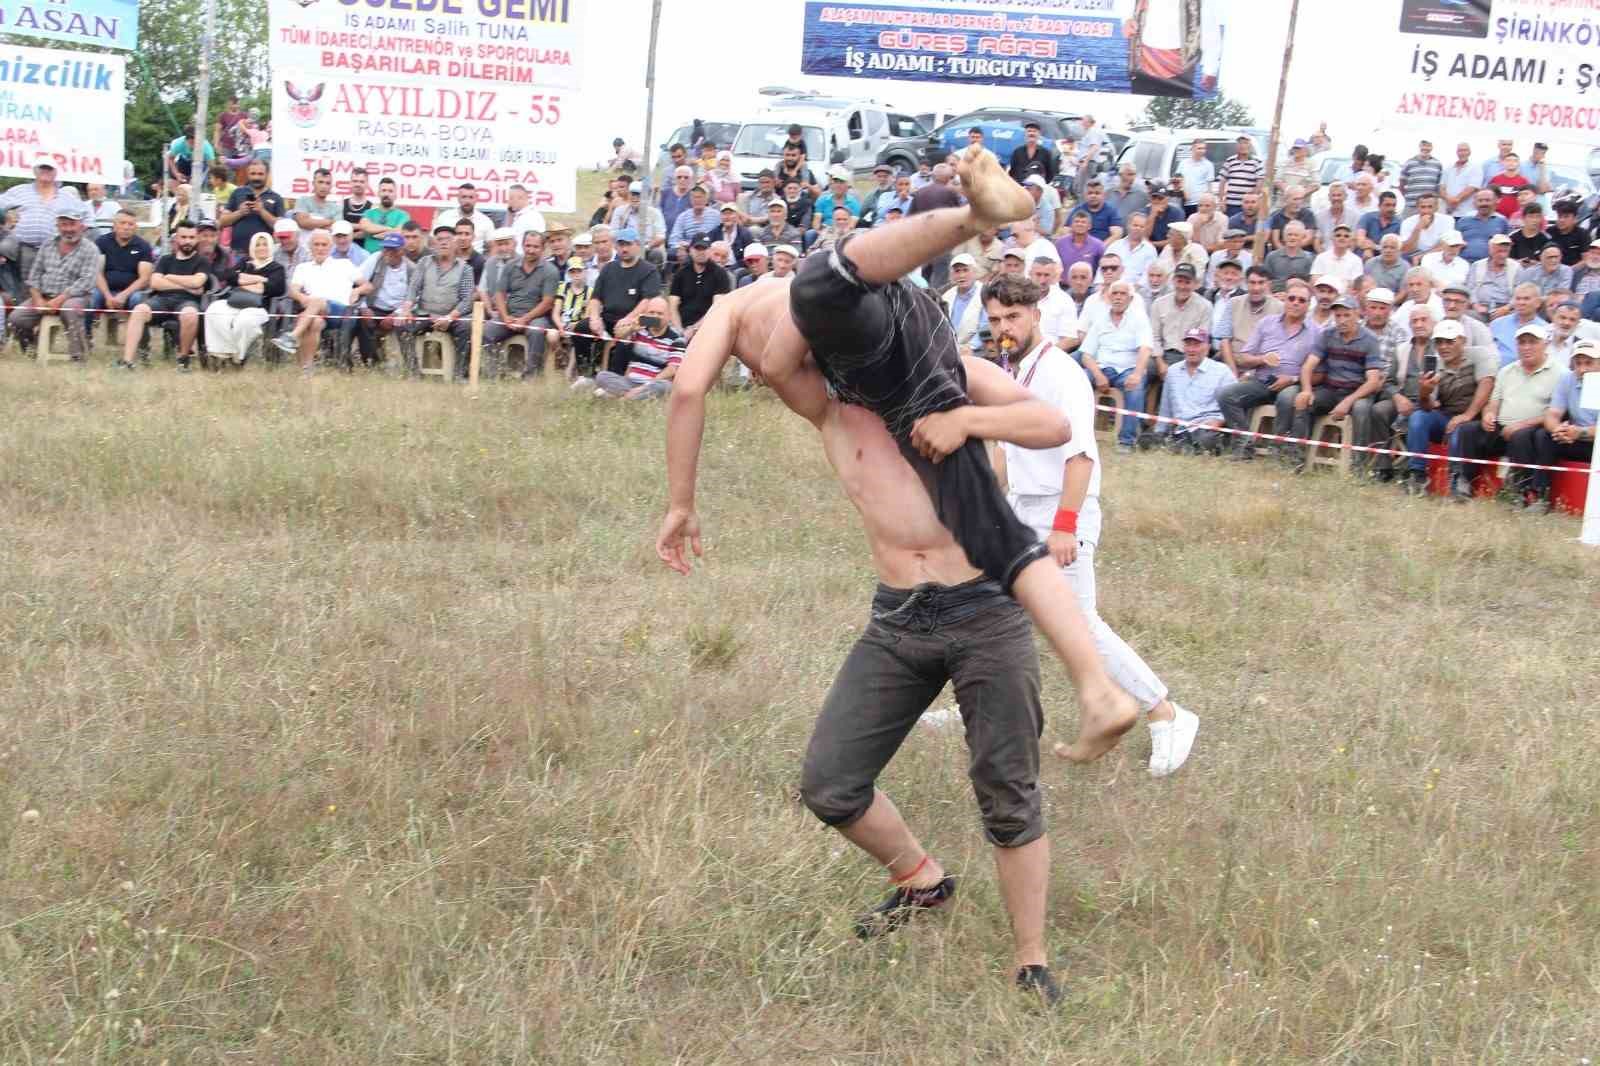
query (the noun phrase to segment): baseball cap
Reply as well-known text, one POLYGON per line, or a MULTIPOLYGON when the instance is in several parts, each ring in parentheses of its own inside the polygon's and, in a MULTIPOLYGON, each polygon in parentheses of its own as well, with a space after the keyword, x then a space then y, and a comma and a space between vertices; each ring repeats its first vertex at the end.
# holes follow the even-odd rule
POLYGON ((299 232, 299 227, 293 220, 286 218, 281 218, 274 223, 273 230, 274 235, 280 236, 288 234, 295 234, 299 232))
POLYGON ((720 206, 719 211, 725 212, 728 211, 738 211, 737 205, 733 203, 725 203, 720 206))
POLYGON ((1197 278, 1197 273, 1193 265, 1187 262, 1177 264, 1173 271, 1173 277, 1186 277, 1192 279, 1197 278))
POLYGON ((1192 341, 1198 341, 1209 344, 1210 338, 1209 332, 1202 328, 1197 327, 1189 330, 1185 333, 1183 339, 1185 342, 1192 341))
POLYGON ((1158 183, 1149 187, 1148 195, 1152 198, 1158 197, 1165 198, 1168 194, 1167 185, 1158 183))
POLYGON ((1192 236, 1192 224, 1186 221, 1182 222, 1174 222, 1169 225, 1169 232, 1175 231, 1185 236, 1186 238, 1192 236))
POLYGON ((852 174, 849 168, 842 164, 834 164, 828 168, 827 175, 830 180, 839 180, 848 182, 851 178, 852 174))
POLYGON ((576 269, 585 269, 586 265, 583 259, 577 256, 572 256, 567 260, 566 267, 569 271, 576 269))
POLYGON ((709 237, 703 233, 695 237, 691 242, 691 247, 697 249, 709 249, 712 243, 709 237))
POLYGON ((1331 233, 1337 233, 1342 230, 1347 233, 1352 232, 1352 228, 1348 225, 1343 223, 1338 223, 1332 229, 1331 233))
POLYGON ((592 234, 585 232, 577 235, 571 243, 575 246, 591 246, 593 242, 592 234))
POLYGON ((1522 325, 1515 332, 1515 337, 1530 336, 1536 337, 1542 340, 1547 339, 1548 333, 1546 326, 1540 322, 1535 321, 1522 325))
POLYGON ((1453 293, 1461 295, 1470 299, 1472 294, 1469 288, 1461 283, 1451 282, 1444 286, 1441 291, 1441 294, 1448 294, 1453 293))
POLYGON ((1316 280, 1313 288, 1321 288, 1326 287, 1332 289, 1335 293, 1340 294, 1344 293, 1346 288, 1342 278, 1331 274, 1324 274, 1316 280))
POLYGON ((1600 359, 1600 341, 1590 340, 1583 340, 1576 343, 1571 353, 1572 358, 1583 357, 1594 359, 1600 359))
POLYGON ((786 254, 798 259, 800 255, 799 251, 793 246, 789 244, 777 244, 772 250, 773 255, 782 254, 786 254))
POLYGON ((1223 235, 1225 239, 1245 239, 1248 235, 1244 229, 1234 227, 1226 230, 1223 235))
POLYGON ((873 173, 876 174, 881 172, 888 173, 892 171, 892 168, 886 163, 880 162, 874 166, 873 173))
POLYGON ((217 230, 218 226, 217 221, 213 218, 207 217, 203 217, 196 222, 197 229, 208 229, 217 230))
POLYGON ((1308 148, 1308 142, 1303 139, 1297 139, 1293 142, 1292 149, 1308 148))
POLYGON ((1388 288, 1376 287, 1367 292, 1365 299, 1370 302, 1378 302, 1393 305, 1395 301, 1395 293, 1388 288))
POLYGON ((58 204, 54 213, 54 217, 59 218, 66 218, 81 219, 82 215, 81 207, 77 201, 65 201, 58 204))
POLYGON ((1358 310, 1358 305, 1356 300, 1352 295, 1344 294, 1332 301, 1331 307, 1337 309, 1358 310))
POLYGON ((1444 319, 1435 325, 1430 337, 1435 340, 1455 340, 1462 339, 1466 333, 1460 322, 1452 319, 1444 319))
POLYGON ((1027 185, 1031 185, 1043 188, 1047 187, 1048 184, 1042 176, 1038 174, 1029 174, 1022 184, 1027 185))
POLYGON ((628 190, 630 195, 637 194, 642 194, 643 190, 643 183, 638 181, 634 181, 630 183, 628 190))
POLYGON ((514 240, 516 236, 515 230, 511 227, 504 226, 493 229, 490 236, 490 241, 510 240, 514 240))
POLYGON ((1025 261, 1025 256, 1024 251, 1019 247, 1013 246, 1005 249, 1003 253, 1002 258, 1014 257, 1020 261, 1025 261))
POLYGON ((353 235, 353 228, 347 220, 342 219, 335 222, 331 228, 332 235, 353 235))
POLYGON ((1456 230, 1451 230, 1445 234, 1441 240, 1441 243, 1454 246, 1464 246, 1466 242, 1465 238, 1456 230))
POLYGON ((1508 245, 1512 243, 1512 238, 1507 234, 1497 234, 1489 238, 1488 244, 1493 245, 1500 244, 1504 244, 1508 245))
POLYGON ((631 226, 627 226, 614 231, 613 236, 616 242, 638 243, 639 239, 639 235, 637 230, 631 226))
POLYGON ((951 258, 950 267, 963 266, 970 268, 976 268, 976 261, 974 257, 967 253, 961 253, 951 258))
POLYGON ((1226 267, 1231 267, 1241 270, 1245 269, 1238 259, 1226 258, 1217 263, 1216 268, 1219 270, 1226 267))
POLYGON ((1041 127, 1039 122, 1035 120, 1030 119, 1025 121, 1023 125, 1024 129, 1040 129, 1041 127))
POLYGON ((382 248, 403 248, 405 244, 405 237, 400 233, 394 231, 383 236, 380 243, 382 248))
POLYGON ((42 168, 47 167, 53 170, 58 168, 55 159, 48 155, 40 154, 35 156, 31 165, 30 169, 35 170, 42 168))
POLYGON ((746 246, 743 255, 743 259, 748 260, 754 258, 768 258, 768 251, 764 244, 754 242, 746 246))

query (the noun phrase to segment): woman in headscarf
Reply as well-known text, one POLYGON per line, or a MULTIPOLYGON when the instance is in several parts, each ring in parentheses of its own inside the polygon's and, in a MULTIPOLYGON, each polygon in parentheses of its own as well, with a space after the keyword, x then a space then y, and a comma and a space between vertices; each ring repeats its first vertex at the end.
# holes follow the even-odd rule
POLYGON ((286 280, 283 266, 275 261, 271 237, 263 232, 252 236, 246 256, 237 267, 222 271, 222 281, 233 288, 227 298, 214 300, 205 312, 206 345, 209 355, 216 359, 243 364, 253 343, 259 336, 269 317, 267 307, 285 292, 286 280))
POLYGON ((717 153, 715 165, 706 173, 705 180, 711 190, 713 202, 720 204, 736 202, 741 190, 740 178, 734 173, 731 153, 725 150, 717 153))

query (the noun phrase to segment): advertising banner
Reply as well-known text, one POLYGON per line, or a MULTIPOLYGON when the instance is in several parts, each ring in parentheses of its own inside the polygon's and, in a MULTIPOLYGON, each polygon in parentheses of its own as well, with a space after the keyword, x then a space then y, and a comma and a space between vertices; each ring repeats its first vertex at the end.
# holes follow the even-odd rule
POLYGON ((897 0, 852 4, 807 0, 801 69, 807 74, 1150 95, 1205 99, 1216 97, 1230 0, 1023 0, 991 6, 957 0, 908 3, 897 0))
POLYGON ((56 159, 59 179, 120 185, 123 180, 125 77, 125 57, 118 55, 10 46, 0 50, 0 176, 32 177, 32 160, 41 153, 56 159))
POLYGON ((18 34, 110 48, 130 50, 136 47, 138 38, 138 0, 0 0, 0 33, 18 34))
POLYGON ((1373 28, 1393 40, 1378 125, 1432 130, 1439 137, 1513 138, 1588 144, 1600 139, 1600 6, 1535 0, 1391 0, 1387 25, 1375 21, 1373 28))
POLYGON ((364 166, 373 185, 386 176, 396 180, 400 205, 437 206, 454 203, 453 189, 468 181, 478 188, 480 203, 504 204, 506 187, 519 183, 528 189, 533 205, 544 210, 573 211, 582 132, 577 114, 583 46, 579 18, 585 0, 269 0, 273 106, 273 184, 287 197, 309 193, 313 170, 328 167, 340 189, 354 166, 364 166))

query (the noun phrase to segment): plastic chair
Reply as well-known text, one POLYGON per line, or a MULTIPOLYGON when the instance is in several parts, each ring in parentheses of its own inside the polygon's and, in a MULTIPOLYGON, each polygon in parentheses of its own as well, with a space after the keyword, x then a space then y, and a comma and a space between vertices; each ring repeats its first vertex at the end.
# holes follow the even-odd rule
POLYGON ((1353 425, 1349 417, 1334 421, 1328 416, 1321 416, 1314 421, 1311 434, 1312 444, 1307 445, 1307 462, 1309 466, 1326 466, 1337 467, 1341 473, 1349 474, 1353 454, 1349 446, 1353 443, 1353 425), (1338 444, 1338 455, 1334 456, 1326 454, 1328 445, 1338 444), (1337 438, 1329 439, 1326 435, 1331 431, 1337 434, 1337 438))
POLYGON ((37 361, 42 364, 70 361, 68 340, 65 322, 60 316, 53 314, 41 316, 37 332, 37 361))
POLYGON ((441 378, 447 382, 453 381, 454 377, 457 354, 453 338, 448 332, 435 331, 430 329, 417 335, 418 355, 418 373, 425 377, 432 376, 441 378), (430 348, 438 348, 438 365, 429 366, 429 356, 430 348))

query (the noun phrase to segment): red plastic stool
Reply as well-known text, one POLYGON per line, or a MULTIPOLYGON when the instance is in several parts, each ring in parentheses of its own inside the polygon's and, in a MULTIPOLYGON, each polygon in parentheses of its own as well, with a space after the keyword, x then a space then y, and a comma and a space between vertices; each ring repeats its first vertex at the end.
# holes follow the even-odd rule
POLYGON ((1428 494, 1443 496, 1449 495, 1449 468, 1446 460, 1447 450, 1443 442, 1427 445, 1426 450, 1429 456, 1438 456, 1426 460, 1428 494))
POLYGON ((1589 465, 1581 462, 1565 461, 1560 463, 1561 471, 1552 473, 1550 499, 1553 508, 1569 514, 1582 515, 1586 500, 1589 477, 1589 465))

